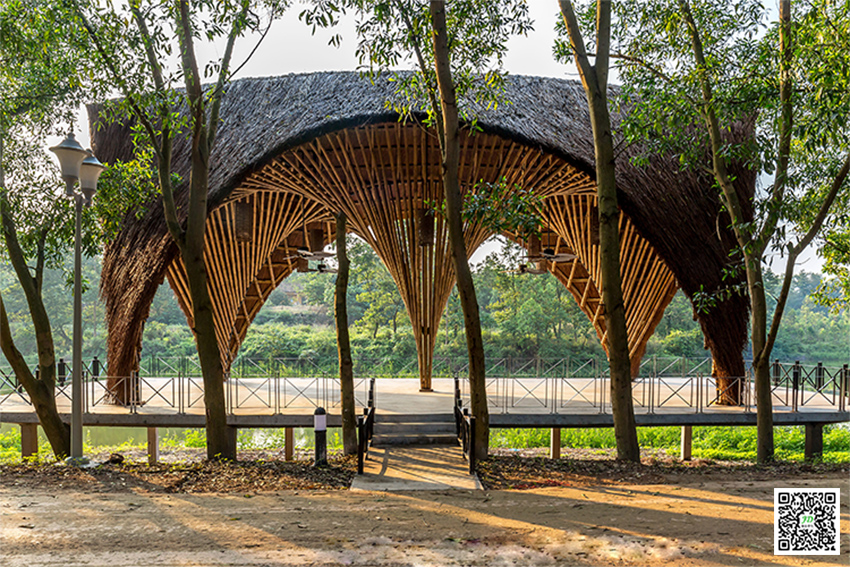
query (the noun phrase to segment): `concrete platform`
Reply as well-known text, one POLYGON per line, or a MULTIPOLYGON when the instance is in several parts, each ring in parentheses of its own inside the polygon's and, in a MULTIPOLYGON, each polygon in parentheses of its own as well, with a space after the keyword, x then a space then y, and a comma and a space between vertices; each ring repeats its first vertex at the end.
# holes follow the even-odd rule
POLYGON ((364 474, 355 477, 350 490, 361 491, 409 491, 454 489, 469 490, 481 490, 482 486, 477 476, 468 474, 468 468, 459 447, 391 447, 370 449, 364 469, 364 474))

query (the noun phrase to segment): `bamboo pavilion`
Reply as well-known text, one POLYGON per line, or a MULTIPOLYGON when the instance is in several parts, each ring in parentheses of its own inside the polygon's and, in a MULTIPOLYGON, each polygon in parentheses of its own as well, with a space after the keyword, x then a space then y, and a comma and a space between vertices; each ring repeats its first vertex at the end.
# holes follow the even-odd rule
MULTIPOLYGON (((350 230, 373 247, 398 285, 413 326, 422 390, 430 388, 437 328, 455 281, 444 221, 428 208, 442 196, 439 142, 417 113, 405 121, 392 111, 393 83, 385 80, 371 82, 352 72, 327 72, 238 80, 229 85, 220 113, 223 118, 212 153, 205 253, 219 345, 226 369, 233 363, 250 325, 271 292, 334 237, 334 214, 345 212, 350 230)), ((574 81, 514 75, 508 81, 505 105, 476 111, 478 127, 462 131, 460 173, 462 189, 470 192, 480 181, 527 187, 543 198, 541 238, 516 239, 569 290, 605 345, 605 322, 600 290, 593 140, 584 89, 574 81)), ((649 339, 678 288, 688 296, 737 283, 721 279, 735 242, 710 175, 681 168, 677 156, 652 156, 647 167, 629 161, 644 149, 618 146, 617 177, 621 215, 621 267, 632 364, 635 375, 649 339)), ((108 327, 108 376, 119 377, 138 371, 145 321, 158 286, 167 279, 191 325, 191 301, 181 258, 167 231, 161 203, 152 203, 143 215, 129 214, 121 232, 104 252, 101 285, 108 327)), ((744 376, 743 348, 747 339, 747 298, 734 295, 704 313, 696 313, 713 360, 713 373, 718 378, 744 376)), ((104 163, 131 157, 133 153, 130 123, 102 120, 100 106, 90 106, 93 148, 104 163)), ((174 149, 174 169, 184 180, 189 178, 188 138, 177 138, 174 149)), ((493 233, 472 220, 464 228, 470 255, 493 233)), ((752 196, 756 174, 739 166, 735 183, 741 196, 752 196)), ((745 126, 731 136, 749 135, 745 126)), ((621 116, 612 113, 615 130, 621 116)))

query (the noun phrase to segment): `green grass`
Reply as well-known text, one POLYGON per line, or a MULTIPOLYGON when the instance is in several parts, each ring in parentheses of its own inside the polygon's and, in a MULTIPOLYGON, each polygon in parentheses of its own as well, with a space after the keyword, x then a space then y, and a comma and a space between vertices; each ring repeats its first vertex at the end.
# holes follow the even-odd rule
MULTIPOLYGON (((693 427, 692 453, 694 457, 717 460, 756 460, 756 427, 693 427)), ((523 448, 548 447, 550 440, 550 429, 494 429, 491 433, 491 447, 523 448)), ((591 429, 561 429, 562 446, 576 448, 614 448, 616 444, 612 428, 595 428, 591 429)), ((803 461, 805 436, 804 426, 784 426, 775 428, 775 453, 777 459, 788 461, 803 461)), ((680 427, 645 427, 638 429, 639 442, 642 448, 662 449, 673 455, 677 455, 680 449, 680 427)), ((850 429, 834 426, 824 426, 824 462, 841 463, 850 462, 850 429)))
MULTIPOLYGON (((754 461, 756 457, 756 427, 729 427, 693 427, 693 457, 716 460, 754 461)), ((550 429, 492 429, 490 446, 502 448, 524 448, 547 447, 550 441, 550 429)), ((614 430, 610 428, 561 429, 562 447, 600 449, 615 448, 614 430)), ((775 451, 777 459, 785 461, 803 461, 805 436, 803 426, 775 427, 775 451)), ((824 427, 824 446, 823 461, 831 463, 850 463, 850 428, 830 425, 824 427)), ((673 455, 678 455, 681 429, 677 427, 638 427, 639 442, 643 448, 662 449, 673 455)), ((240 450, 273 450, 284 448, 284 429, 243 429, 238 432, 238 446, 240 450)), ((206 440, 204 429, 167 430, 160 439, 161 449, 204 448, 206 440)), ((4 427, 4 431, 0 431, 0 463, 20 462, 21 439, 19 427, 4 427)), ((146 440, 129 437, 119 444, 95 445, 91 443, 91 432, 87 430, 84 446, 85 453, 102 452, 121 452, 133 449, 145 449, 146 440)), ((296 448, 312 450, 315 442, 312 429, 295 429, 296 448)), ((339 429, 328 429, 328 448, 332 451, 342 449, 341 433, 339 429)), ((52 455, 49 445, 41 435, 39 453, 41 459, 49 460, 52 455)))

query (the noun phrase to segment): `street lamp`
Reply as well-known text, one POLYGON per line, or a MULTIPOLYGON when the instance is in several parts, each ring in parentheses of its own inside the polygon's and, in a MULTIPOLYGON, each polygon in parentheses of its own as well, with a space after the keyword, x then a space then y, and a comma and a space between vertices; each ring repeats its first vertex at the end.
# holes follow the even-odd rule
POLYGON ((81 257, 81 219, 83 205, 90 206, 97 187, 97 181, 101 173, 105 168, 94 156, 91 150, 84 150, 71 132, 59 145, 49 148, 59 159, 62 177, 66 183, 66 196, 75 198, 75 223, 74 292, 72 383, 71 449, 70 462, 81 464, 85 462, 83 455, 82 414, 82 342, 81 257), (81 193, 75 192, 75 183, 79 180, 81 193))

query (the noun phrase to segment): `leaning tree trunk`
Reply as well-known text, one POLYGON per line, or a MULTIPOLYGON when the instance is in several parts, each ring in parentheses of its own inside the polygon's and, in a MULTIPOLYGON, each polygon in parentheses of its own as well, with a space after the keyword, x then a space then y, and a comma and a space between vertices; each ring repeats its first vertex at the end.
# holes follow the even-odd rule
POLYGON ((23 357, 14 344, 4 303, 0 296, 0 347, 22 385, 29 395, 41 425, 56 457, 61 459, 70 454, 70 427, 61 420, 55 404, 55 353, 50 320, 42 299, 40 282, 43 272, 43 243, 40 247, 35 279, 31 274, 18 238, 16 225, 6 199, 5 170, 2 164, 4 156, 4 136, 0 131, 0 218, 7 252, 27 301, 35 333, 40 371, 38 379, 33 376, 23 357))
POLYGON ((457 279, 457 287, 464 317, 469 361, 470 399, 471 412, 476 418, 475 458, 481 460, 487 458, 489 451, 489 413, 486 396, 485 363, 479 309, 463 234, 462 211, 462 199, 459 181, 459 159, 460 153, 458 109, 450 65, 446 21, 446 2, 439 0, 431 0, 430 7, 433 29, 433 42, 437 76, 443 121, 443 135, 441 141, 443 164, 442 170, 450 248, 457 279))
POLYGON ((560 0, 560 6, 587 97, 594 141, 599 222, 601 283, 609 361, 612 410, 617 448, 618 459, 640 462, 640 451, 637 436, 632 395, 632 379, 620 268, 619 212, 615 174, 615 159, 607 96, 607 83, 610 39, 611 5, 608 0, 599 0, 597 14, 597 51, 595 64, 591 67, 572 4, 569 0, 560 0))
POLYGON ((192 173, 185 239, 181 251, 192 300, 194 332, 204 384, 204 400, 206 416, 207 455, 208 459, 236 460, 236 438, 235 429, 227 425, 224 386, 225 375, 219 346, 215 331, 215 323, 212 303, 208 287, 204 252, 207 204, 209 154, 206 129, 198 126, 193 137, 192 160, 192 173))
POLYGON ((1 296, 0 298, 0 346, 13 371, 29 396, 41 426, 56 457, 62 459, 70 454, 70 426, 61 420, 55 402, 55 366, 53 362, 52 346, 43 353, 40 347, 39 366, 39 379, 35 378, 28 367, 24 358, 15 346, 11 333, 7 313, 1 296))
POLYGON ((342 410, 342 424, 344 453, 348 455, 356 454, 358 449, 356 429, 356 420, 352 357, 349 336, 347 306, 347 296, 350 262, 347 256, 346 243, 346 217, 344 213, 340 213, 336 220, 336 242, 338 265, 338 272, 335 287, 335 318, 338 352, 342 410))

